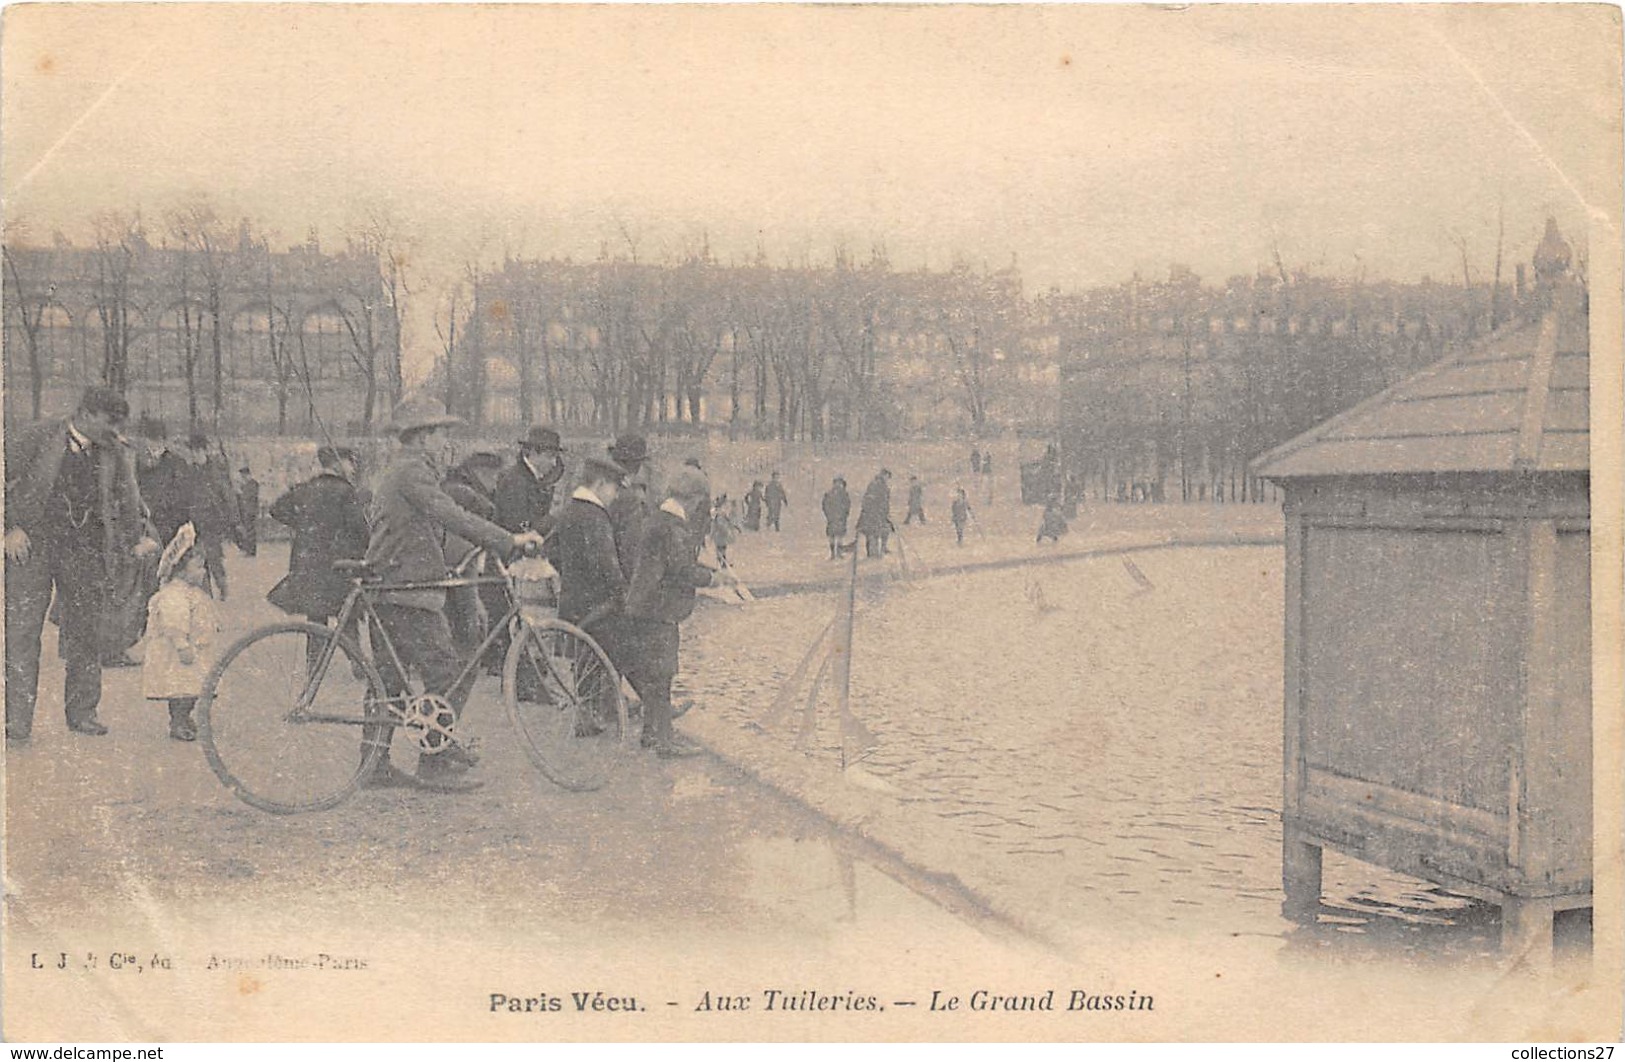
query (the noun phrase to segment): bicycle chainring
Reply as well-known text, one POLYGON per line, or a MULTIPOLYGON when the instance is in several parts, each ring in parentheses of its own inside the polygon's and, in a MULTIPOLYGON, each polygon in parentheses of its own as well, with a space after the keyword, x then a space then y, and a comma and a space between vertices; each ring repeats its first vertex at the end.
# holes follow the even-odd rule
POLYGON ((424 755, 433 755, 446 751, 459 743, 454 731, 456 712, 445 698, 437 694, 427 693, 413 696, 408 700, 401 725, 408 737, 424 755))

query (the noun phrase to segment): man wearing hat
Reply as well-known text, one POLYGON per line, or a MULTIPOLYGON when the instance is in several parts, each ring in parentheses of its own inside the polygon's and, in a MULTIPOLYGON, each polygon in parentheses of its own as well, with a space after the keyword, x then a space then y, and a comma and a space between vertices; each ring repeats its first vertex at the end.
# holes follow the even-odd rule
MULTIPOLYGON (((391 423, 401 446, 378 481, 371 502, 371 533, 365 561, 387 583, 443 580, 446 574, 445 541, 453 533, 480 547, 505 554, 541 546, 541 537, 533 532, 513 533, 462 508, 442 489, 439 467, 450 445, 450 427, 462 422, 430 398, 413 398, 400 403, 391 423)), ((378 619, 404 666, 418 670, 426 691, 444 698, 459 716, 469 689, 455 685, 462 666, 445 612, 445 589, 381 591, 375 607, 378 619)), ((471 788, 457 780, 476 760, 464 746, 450 746, 443 752, 420 759, 416 781, 441 789, 471 788)), ((374 640, 375 658, 392 697, 405 689, 405 677, 398 673, 381 637, 374 640)), ((363 784, 374 787, 413 784, 413 780, 391 765, 387 746, 376 770, 363 784)), ((364 728, 363 742, 387 741, 393 731, 364 728)))
POLYGON ((194 429, 187 438, 184 455, 191 467, 187 485, 187 518, 195 527, 198 539, 197 548, 203 553, 214 596, 222 603, 228 599, 228 582, 224 554, 224 540, 235 535, 240 515, 227 474, 215 445, 206 433, 194 429))
POLYGON ((626 481, 608 510, 614 533, 615 548, 625 577, 630 578, 639 555, 638 546, 651 509, 650 496, 653 487, 647 442, 642 435, 627 433, 616 438, 608 449, 611 462, 625 470, 626 481))
POLYGON ((609 458, 590 455, 585 460, 580 484, 562 508, 548 541, 548 558, 560 575, 559 618, 587 629, 613 658, 612 636, 601 637, 601 624, 618 614, 627 582, 624 570, 616 553, 611 513, 627 470, 609 458))
POLYGON ((97 386, 86 389, 75 412, 66 418, 44 420, 7 435, 4 531, 6 736, 9 743, 30 738, 37 697, 42 630, 54 589, 59 601, 60 653, 65 662, 64 710, 70 731, 99 736, 108 733, 96 716, 102 690, 98 619, 103 612, 109 568, 127 554, 147 556, 157 552, 157 542, 144 532, 142 507, 131 450, 117 430, 130 413, 126 399, 111 388, 97 386))
POLYGON ((519 443, 519 459, 498 477, 494 490, 495 522, 513 532, 532 530, 545 532, 547 518, 553 505, 555 486, 564 474, 563 449, 558 432, 545 427, 533 426, 519 443))

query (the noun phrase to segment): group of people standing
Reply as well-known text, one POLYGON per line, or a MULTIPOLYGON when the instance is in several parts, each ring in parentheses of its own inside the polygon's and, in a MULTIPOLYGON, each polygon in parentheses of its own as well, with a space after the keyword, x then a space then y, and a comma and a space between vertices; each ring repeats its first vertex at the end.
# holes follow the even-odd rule
MULTIPOLYGON (((330 622, 348 590, 348 581, 332 567, 336 559, 360 559, 384 583, 436 581, 475 548, 508 558, 521 551, 543 551, 560 575, 559 616, 590 634, 639 694, 644 710, 642 744, 664 758, 695 752, 672 731, 671 685, 678 667, 678 626, 693 609, 695 588, 733 580, 697 563, 711 491, 703 472, 684 465, 655 489, 647 440, 623 434, 601 453, 584 454, 577 486, 556 506, 567 451, 556 431, 537 425, 518 441, 518 456, 510 463, 494 452, 476 452, 445 469, 457 419, 431 400, 410 400, 397 409, 392 426, 401 444, 368 499, 355 487, 354 455, 332 447, 320 452, 324 472, 273 504, 270 515, 294 529, 289 575, 271 592, 272 603, 321 623, 330 622)), ((507 607, 496 586, 443 589, 383 590, 375 605, 381 626, 406 666, 419 671, 427 692, 441 696, 459 716, 470 689, 457 680, 469 655, 486 639, 486 624, 507 607)), ((420 760, 414 776, 392 765, 387 748, 364 784, 370 787, 415 786, 441 790, 469 789, 477 756, 461 745, 420 760)), ((374 653, 392 696, 405 687, 379 642, 374 653)))
MULTIPOLYGON (((249 514, 257 515, 257 485, 244 468, 241 493, 228 473, 224 451, 202 431, 171 441, 161 422, 146 420, 134 442, 122 433, 130 412, 126 399, 112 388, 88 387, 73 413, 7 431, 5 497, 6 733, 9 744, 30 740, 37 700, 41 641, 47 616, 58 624, 60 654, 65 662, 64 701, 69 730, 96 737, 108 733, 99 716, 103 668, 134 665, 127 652, 148 632, 155 598, 171 578, 194 579, 213 600, 227 595, 224 543, 235 540, 246 553, 257 547, 249 514), (185 527, 190 535, 185 550, 160 556, 160 544, 174 542, 185 527)), ((174 717, 171 734, 186 739, 192 732, 189 714, 174 717)))
MULTIPOLYGON (((567 452, 555 430, 535 426, 519 441, 516 460, 480 451, 448 467, 457 419, 431 400, 410 399, 397 408, 391 427, 400 445, 367 491, 359 483, 359 454, 337 445, 318 449, 319 472, 274 501, 268 515, 292 529, 289 573, 267 595, 273 605, 321 624, 331 624, 350 587, 335 561, 360 560, 385 583, 436 581, 472 546, 503 556, 544 551, 561 576, 560 615, 593 634, 645 704, 643 744, 665 758, 695 751, 673 732, 670 690, 678 662, 678 626, 694 608, 696 588, 736 581, 697 562, 700 546, 711 524, 710 483, 696 464, 681 466, 657 484, 646 439, 624 434, 602 452, 584 455, 579 486, 555 506, 567 452)), ((106 735, 98 714, 107 624, 131 608, 118 597, 127 571, 141 569, 140 620, 116 650, 121 656, 145 633, 143 687, 149 700, 168 702, 172 737, 193 740, 191 712, 208 667, 228 586, 221 545, 230 538, 247 551, 258 545, 244 527, 258 517, 258 498, 240 502, 220 471, 223 452, 201 433, 173 443, 148 424, 138 444, 120 433, 130 415, 127 400, 107 387, 92 387, 72 414, 8 432, 5 521, 6 733, 9 744, 30 740, 37 694, 43 625, 54 599, 64 668, 65 715, 71 732, 106 735)), ((497 603, 443 589, 381 592, 376 608, 380 626, 407 666, 459 713, 469 690, 452 688, 497 603)), ((456 748, 419 762, 417 776, 405 775, 384 754, 366 785, 463 789, 478 756, 456 748)), ((375 652, 387 687, 398 693, 406 684, 387 653, 375 652)), ((786 502, 781 487, 762 491, 776 514, 786 502)))

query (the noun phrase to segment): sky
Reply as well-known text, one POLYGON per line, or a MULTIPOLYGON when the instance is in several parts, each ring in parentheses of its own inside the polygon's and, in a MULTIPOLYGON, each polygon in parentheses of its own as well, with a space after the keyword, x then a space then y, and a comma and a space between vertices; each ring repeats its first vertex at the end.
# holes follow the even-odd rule
POLYGON ((1492 269, 1501 217, 1509 260, 1527 259, 1549 215, 1578 243, 1620 240, 1620 13, 1606 6, 1284 7, 515 6, 95 5, 7 7, 0 49, 0 184, 6 222, 44 240, 54 228, 82 239, 95 212, 141 208, 147 218, 200 191, 227 217, 249 216, 289 243, 315 229, 334 247, 348 221, 381 205, 412 231, 421 290, 432 291, 471 257, 597 255, 601 246, 658 260, 707 240, 718 258, 827 262, 838 244, 862 257, 883 244, 895 268, 1018 265, 1029 290, 1113 283, 1183 262, 1212 283, 1268 265, 1277 249, 1288 268, 1352 276, 1460 278, 1463 244, 1475 276, 1492 269))

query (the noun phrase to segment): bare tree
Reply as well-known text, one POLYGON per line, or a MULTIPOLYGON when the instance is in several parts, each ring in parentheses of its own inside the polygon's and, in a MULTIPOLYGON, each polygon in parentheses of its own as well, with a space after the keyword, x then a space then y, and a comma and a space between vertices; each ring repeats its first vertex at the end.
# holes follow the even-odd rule
MULTIPOLYGON (((102 330, 103 350, 102 381, 122 393, 128 388, 129 352, 132 329, 130 321, 132 268, 137 249, 146 247, 139 214, 132 216, 117 212, 103 212, 93 218, 96 275, 93 281, 93 297, 102 330)), ((195 395, 192 395, 192 408, 195 421, 195 395)))
MULTIPOLYGON (((45 313, 56 290, 55 283, 49 285, 43 298, 27 293, 13 242, 19 231, 14 225, 3 248, 5 279, 11 285, 11 297, 5 300, 6 314, 17 322, 23 338, 29 377, 30 410, 32 419, 38 420, 42 414, 44 374, 40 345, 40 333, 45 313)), ((51 271, 47 261, 45 271, 48 275, 51 271)))

